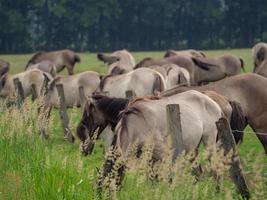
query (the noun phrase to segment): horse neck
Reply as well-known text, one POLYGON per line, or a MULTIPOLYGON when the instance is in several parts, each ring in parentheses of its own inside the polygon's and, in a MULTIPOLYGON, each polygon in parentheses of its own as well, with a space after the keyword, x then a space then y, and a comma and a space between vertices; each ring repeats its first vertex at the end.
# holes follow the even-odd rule
POLYGON ((119 120, 120 116, 120 112, 124 110, 128 103, 128 100, 126 99, 118 99, 120 100, 113 99, 108 105, 101 109, 104 114, 106 118, 109 122, 111 124, 117 124, 119 120))

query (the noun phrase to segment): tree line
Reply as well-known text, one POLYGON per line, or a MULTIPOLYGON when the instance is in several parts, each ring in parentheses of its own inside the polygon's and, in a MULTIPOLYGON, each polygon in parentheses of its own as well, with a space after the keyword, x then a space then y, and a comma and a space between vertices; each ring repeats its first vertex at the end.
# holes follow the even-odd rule
POLYGON ((78 51, 110 51, 118 49, 126 48, 132 51, 151 50, 164 50, 172 48, 177 49, 190 48, 203 49, 226 48, 236 48, 251 47, 256 41, 267 41, 267 0, 160 0, 139 0, 137 1, 129 0, 36 0, 0 0, 0 53, 21 53, 30 52, 38 50, 50 50, 68 48, 78 51))

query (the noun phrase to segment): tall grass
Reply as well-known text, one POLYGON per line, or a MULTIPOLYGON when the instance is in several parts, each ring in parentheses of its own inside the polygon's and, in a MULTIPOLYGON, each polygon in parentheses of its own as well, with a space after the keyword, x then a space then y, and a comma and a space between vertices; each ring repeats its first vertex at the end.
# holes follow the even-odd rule
MULTIPOLYGON (((96 197, 95 187, 95 183, 97 179, 97 172, 96 167, 101 167, 103 160, 102 150, 99 144, 93 155, 89 157, 82 157, 79 151, 78 142, 74 145, 64 141, 57 114, 53 113, 52 117, 49 122, 48 126, 51 133, 56 130, 59 134, 51 134, 48 140, 43 139, 39 134, 39 124, 44 123, 38 113, 38 102, 32 103, 27 100, 22 109, 18 110, 15 106, 7 108, 4 103, 0 103, 0 122, 1 120, 0 132, 0 199, 73 199, 92 199, 96 197)), ((151 175, 151 171, 147 164, 151 154, 149 148, 138 161, 134 159, 129 159, 128 170, 123 186, 119 192, 114 192, 110 195, 114 198, 123 199, 239 199, 234 186, 228 176, 227 165, 223 165, 219 154, 214 158, 211 164, 202 160, 198 161, 203 163, 206 173, 197 181, 191 172, 192 166, 187 157, 182 157, 174 167, 170 165, 169 158, 162 163, 156 166, 153 170, 159 173, 157 181, 150 180, 151 175), (223 177, 220 187, 220 191, 217 192, 215 179, 211 176, 211 169, 220 173, 223 177), (169 177, 172 177, 172 183, 169 183, 169 177)), ((242 158, 246 171, 251 192, 254 199, 264 199, 267 194, 267 188, 264 168, 263 155, 253 157, 254 152, 250 151, 251 153, 242 158)), ((77 121, 79 113, 78 109, 70 110, 71 121, 77 121)), ((201 157, 205 159, 205 152, 201 157)))
MULTIPOLYGON (((96 167, 100 168, 104 160, 103 150, 101 141, 97 143, 96 147, 92 155, 88 157, 83 157, 79 151, 79 141, 72 144, 63 139, 63 132, 57 110, 54 110, 48 125, 48 132, 51 137, 47 140, 43 139, 39 134, 39 125, 45 122, 38 114, 38 104, 27 101, 20 112, 14 107, 7 108, 4 103, 0 103, 0 200, 4 199, 20 199, 24 200, 33 199, 43 200, 50 199, 91 199, 95 198, 95 182, 97 179, 97 172, 96 167)), ((219 193, 216 189, 216 182, 212 176, 207 172, 197 183, 189 170, 191 165, 182 160, 180 161, 188 167, 180 167, 183 165, 177 165, 176 170, 175 181, 171 184, 168 183, 168 179, 170 168, 167 161, 159 166, 160 172, 160 181, 150 181, 149 169, 146 165, 147 161, 144 155, 141 161, 131 160, 129 163, 129 169, 127 173, 122 187, 120 191, 112 193, 112 197, 120 199, 213 199, 239 199, 234 186, 225 170, 222 170, 224 177, 219 193)), ((267 161, 267 157, 263 153, 263 148, 255 135, 246 133, 243 144, 239 147, 241 158, 252 194, 252 199, 266 199, 267 161)), ((106 73, 106 69, 101 63, 97 61, 95 54, 87 53, 81 53, 82 62, 75 67, 75 72, 90 70, 95 70, 102 73, 106 73)), ((31 55, 0 55, 1 58, 10 61, 11 65, 11 73, 17 73, 23 71, 25 64, 31 55)), ((212 56, 229 53, 243 57, 249 72, 252 68, 252 61, 249 48, 241 50, 206 51, 207 54, 212 56)), ((71 123, 70 126, 74 133, 80 116, 80 110, 75 108, 68 111, 71 123)), ((134 55, 138 61, 147 56, 156 57, 162 57, 163 52, 135 52, 134 55)), ((221 164, 219 157, 211 166, 206 162, 206 169, 220 168, 221 164)), ((248 127, 245 131, 251 131, 248 127)))

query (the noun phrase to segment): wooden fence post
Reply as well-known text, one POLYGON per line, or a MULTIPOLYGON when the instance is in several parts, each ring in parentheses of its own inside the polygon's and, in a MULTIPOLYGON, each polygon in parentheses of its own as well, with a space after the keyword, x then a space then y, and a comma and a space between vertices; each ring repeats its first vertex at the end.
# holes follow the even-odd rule
POLYGON ((82 112, 84 109, 84 107, 87 99, 85 95, 83 86, 80 86, 79 89, 80 102, 81 110, 82 112))
POLYGON ((171 137, 171 145, 173 150, 174 148, 173 157, 173 161, 175 161, 178 155, 182 153, 184 149, 184 147, 182 135, 181 121, 180 116, 180 109, 179 104, 168 104, 166 107, 167 123, 168 131, 168 135, 172 136, 171 137))
POLYGON ((36 90, 36 85, 32 84, 31 87, 32 97, 32 101, 35 101, 37 99, 38 95, 37 88, 36 90))
POLYGON ((46 74, 45 76, 44 74, 44 80, 41 91, 41 95, 46 96, 48 91, 48 87, 49 79, 46 74))
POLYGON ((16 104, 18 108, 22 108, 21 107, 23 103, 25 98, 24 95, 24 91, 21 83, 19 79, 20 78, 15 78, 13 81, 15 86, 16 98, 16 104))
POLYGON ((126 98, 130 100, 134 98, 136 95, 134 92, 135 91, 129 90, 128 89, 125 93, 126 98))
POLYGON ((247 183, 242 169, 241 164, 240 158, 237 152, 234 138, 232 134, 230 126, 228 122, 225 118, 221 118, 216 124, 218 131, 218 137, 219 141, 221 141, 222 145, 223 150, 224 148, 224 155, 227 155, 232 149, 233 154, 231 158, 230 170, 230 174, 232 179, 237 187, 238 191, 244 199, 249 199, 250 195, 247 183))
POLYGON ((65 102, 65 98, 64 94, 63 85, 61 84, 57 84, 56 87, 58 92, 59 98, 59 105, 60 109, 59 110, 60 116, 64 131, 65 136, 70 142, 74 142, 75 139, 73 135, 72 134, 71 129, 69 127, 69 119, 67 113, 67 108, 65 102))

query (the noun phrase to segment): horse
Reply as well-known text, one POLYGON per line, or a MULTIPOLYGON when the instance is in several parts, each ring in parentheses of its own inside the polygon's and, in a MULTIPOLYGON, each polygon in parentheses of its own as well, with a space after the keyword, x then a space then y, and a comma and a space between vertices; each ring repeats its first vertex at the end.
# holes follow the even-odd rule
POLYGON ((48 86, 48 91, 46 97, 46 105, 50 107, 59 107, 59 97, 57 92, 56 85, 61 84, 63 85, 63 87, 65 98, 65 103, 68 108, 74 107, 75 106, 80 107, 81 105, 81 101, 79 92, 79 88, 83 86, 85 98, 86 97, 87 97, 93 93, 96 90, 100 83, 100 75, 96 72, 90 71, 87 71, 73 75, 67 76, 58 76, 53 79, 48 86))
MULTIPOLYGON (((166 114, 166 106, 169 104, 179 104, 183 143, 183 151, 187 152, 197 150, 201 142, 207 147, 208 145, 212 149, 216 149, 217 131, 216 122, 223 116, 222 111, 217 103, 204 94, 192 90, 184 93, 166 97, 156 97, 140 98, 130 102, 126 109, 122 113, 122 115, 115 129, 115 135, 112 144, 112 150, 118 153, 122 161, 120 165, 116 167, 119 175, 119 179, 117 184, 121 184, 123 174, 124 174, 128 156, 134 146, 138 148, 136 152, 142 152, 142 147, 148 142, 153 145, 153 152, 152 159, 155 161, 161 161, 166 154, 168 155, 169 144, 168 139, 169 138, 168 133, 166 114)), ((98 180, 98 186, 101 187, 106 176, 112 171, 117 158, 116 157, 111 159, 113 160, 105 159, 104 168, 98 180)))
POLYGON ((80 57, 74 52, 68 49, 63 49, 65 50, 53 51, 49 52, 41 51, 36 52, 30 59, 27 64, 25 68, 25 71, 31 65, 36 64, 42 61, 49 61, 55 65, 57 73, 63 70, 66 67, 70 76, 74 74, 73 69, 76 62, 80 62, 80 57))
POLYGON ((132 71, 135 65, 135 60, 131 53, 124 49, 123 50, 119 50, 114 52, 110 55, 106 55, 102 53, 98 53, 97 56, 97 58, 105 63, 107 63, 108 67, 108 75, 116 75, 126 73, 132 71))
POLYGON ((178 56, 172 56, 174 57, 160 58, 162 59, 149 58, 145 58, 141 61, 135 66, 135 69, 143 67, 148 67, 153 65, 157 65, 161 66, 167 64, 171 64, 169 63, 175 64, 181 67, 186 69, 189 72, 190 76, 190 84, 193 85, 200 85, 203 83, 215 81, 225 78, 227 75, 224 70, 223 72, 221 68, 222 67, 210 65, 199 65, 193 62, 197 58, 193 58, 178 56))
MULTIPOLYGON (((116 126, 120 118, 120 114, 127 106, 130 100, 123 98, 118 98, 110 97, 103 95, 99 94, 95 94, 90 97, 85 106, 82 117, 78 125, 76 130, 76 134, 81 141, 81 151, 86 155, 91 154, 95 143, 94 138, 99 138, 103 130, 108 127, 114 132, 116 126)), ((222 111, 223 115, 231 124, 231 128, 237 130, 239 127, 236 126, 237 122, 242 121, 242 112, 239 116, 240 109, 236 103, 230 102, 225 98, 217 93, 213 91, 206 91, 202 93, 209 97, 217 103, 220 107, 222 111)), ((109 132, 111 138, 113 137, 113 133, 109 132)), ((238 134, 237 136, 243 136, 238 134)))
MULTIPOLYGON (((80 149, 84 155, 91 154, 95 143, 94 138, 98 139, 100 135, 106 127, 109 127, 113 132, 120 118, 120 112, 124 110, 128 104, 130 100, 123 98, 114 98, 99 94, 93 94, 87 102, 84 108, 83 112, 82 117, 76 129, 76 134, 81 141, 80 149)), ((113 133, 108 133, 111 134, 113 133)))
POLYGON ((31 70, 25 71, 21 73, 13 75, 7 73, 1 77, 0 82, 0 97, 3 98, 7 98, 9 102, 14 102, 16 97, 15 90, 15 86, 13 80, 17 77, 21 82, 25 97, 30 96, 32 93, 32 85, 36 86, 37 97, 41 96, 41 90, 42 90, 45 77, 48 77, 50 81, 53 78, 48 74, 37 69, 33 69, 31 70))
POLYGON ((10 66, 9 62, 8 62, 4 60, 0 59, 0 77, 1 77, 9 71, 9 64, 10 66))
POLYGON ((165 79, 163 78, 161 74, 153 70, 146 68, 142 68, 126 73, 127 74, 113 75, 108 75, 102 78, 98 89, 97 92, 101 92, 108 93, 109 96, 116 97, 120 97, 125 98, 126 96, 126 91, 132 90, 131 91, 137 96, 142 96, 152 94, 156 94, 166 89, 165 79))
POLYGON ((53 77, 55 77, 57 72, 56 70, 56 66, 52 63, 50 61, 44 60, 46 61, 41 61, 40 63, 34 64, 29 66, 26 70, 37 69, 38 69, 44 72, 48 73, 53 77))
POLYGON ((174 64, 167 64, 160 66, 154 65, 147 67, 154 70, 158 72, 165 78, 167 89, 169 89, 174 86, 179 84, 183 84, 190 85, 190 76, 189 72, 185 69, 174 64))
POLYGON ((228 76, 238 75, 240 72, 242 68, 243 72, 246 72, 244 67, 244 63, 243 59, 236 56, 230 55, 222 55, 224 56, 219 56, 211 58, 203 57, 196 58, 192 58, 192 59, 196 66, 197 65, 204 67, 213 67, 217 66, 222 69, 220 70, 223 72, 228 76))
POLYGON ((267 43, 260 42, 258 43, 257 44, 253 46, 252 51, 252 55, 254 62, 254 67, 253 72, 256 72, 259 66, 261 65, 263 61, 267 59, 267 43))
POLYGON ((175 56, 178 56, 191 57, 189 58, 194 57, 206 57, 205 53, 201 51, 199 51, 192 49, 189 49, 185 50, 178 50, 180 51, 174 50, 167 50, 167 51, 164 56, 164 58, 175 56))
MULTIPOLYGON (((254 73, 246 73, 242 74, 226 78, 226 79, 203 86, 197 87, 185 87, 177 86, 169 90, 167 90, 161 93, 160 96, 172 96, 172 95, 190 90, 204 91, 209 90, 214 91, 226 97, 228 100, 233 101, 240 103, 240 105, 244 114, 245 118, 242 123, 239 127, 243 131, 247 125, 250 125, 254 132, 267 133, 267 96, 267 88, 264 86, 267 85, 267 79, 261 76, 254 73)), ((262 145, 267 155, 267 136, 262 134, 256 134, 262 145)))

